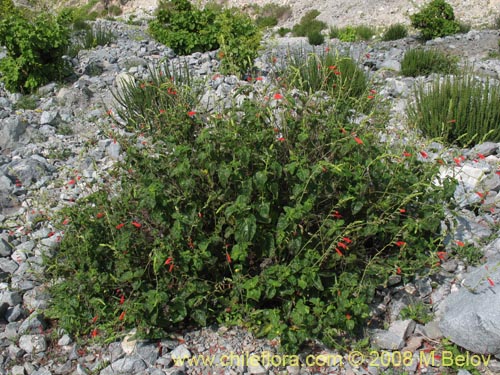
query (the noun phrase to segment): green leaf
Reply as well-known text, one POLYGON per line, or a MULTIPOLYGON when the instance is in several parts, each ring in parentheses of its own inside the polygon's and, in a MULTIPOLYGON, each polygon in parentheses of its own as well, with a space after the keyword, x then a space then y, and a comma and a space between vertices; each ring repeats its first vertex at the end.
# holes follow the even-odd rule
POLYGON ((250 215, 239 221, 237 224, 235 232, 235 239, 237 243, 250 243, 255 235, 257 227, 256 223, 256 219, 254 215, 250 215))

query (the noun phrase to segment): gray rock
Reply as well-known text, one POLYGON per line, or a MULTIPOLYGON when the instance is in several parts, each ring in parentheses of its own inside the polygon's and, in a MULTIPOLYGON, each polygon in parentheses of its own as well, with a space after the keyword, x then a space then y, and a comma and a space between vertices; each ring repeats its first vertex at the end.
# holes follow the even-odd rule
POLYGON ((60 120, 58 111, 46 111, 42 112, 40 120, 40 125, 49 125, 56 126, 59 121, 60 120))
POLYGON ((28 353, 35 353, 44 352, 47 348, 47 344, 44 335, 22 335, 19 340, 19 347, 28 353))
POLYGON ((486 142, 481 144, 480 144, 473 147, 470 152, 473 156, 474 158, 477 154, 481 154, 486 157, 492 155, 494 155, 498 153, 500 147, 498 143, 490 142, 486 142))
POLYGON ((4 258, 0 258, 0 270, 9 274, 13 274, 19 267, 18 263, 10 259, 4 258))
POLYGON ((10 306, 14 306, 20 304, 22 301, 22 296, 16 291, 4 291, 0 293, 0 302, 4 302, 8 304, 10 306))
POLYGON ((47 324, 41 315, 37 312, 33 312, 28 318, 24 320, 18 330, 18 333, 22 335, 28 333, 32 334, 37 333, 41 333, 47 328, 47 324))
POLYGON ((386 60, 380 65, 380 69, 386 69, 398 72, 401 70, 401 65, 399 61, 395 60, 386 60))
POLYGON ((460 346, 475 353, 500 355, 500 327, 498 323, 500 319, 500 271, 495 260, 473 270, 466 275, 462 283, 463 287, 458 292, 450 294, 444 302, 444 313, 439 326, 444 336, 460 346))
POLYGON ((415 282, 415 286, 417 289, 421 297, 425 297, 431 294, 432 292, 431 280, 428 278, 423 278, 421 279, 417 279, 415 282))
POLYGON ((6 149, 15 147, 21 136, 25 133, 27 126, 26 122, 17 117, 11 117, 0 120, 0 149, 6 149))
POLYGON ((186 359, 191 358, 191 354, 186 345, 183 344, 178 346, 170 353, 172 358, 173 359, 186 359))
POLYGON ((372 344, 373 344, 381 349, 392 350, 399 350, 403 348, 406 339, 413 331, 415 327, 415 322, 411 320, 406 320, 402 321, 400 320, 394 322, 389 328, 389 330, 373 330, 371 334, 372 338, 372 344))
POLYGON ((14 359, 18 359, 22 357, 26 352, 24 350, 17 346, 13 344, 12 344, 6 349, 8 349, 9 357, 14 359))
POLYGON ((45 287, 42 286, 38 286, 28 291, 27 290, 23 297, 23 301, 25 308, 30 311, 42 309, 47 309, 50 296, 45 287))
POLYGON ((12 252, 12 246, 6 241, 2 238, 0 238, 0 256, 3 257, 9 257, 12 252))
POLYGON ((9 322, 15 322, 23 318, 24 316, 24 311, 20 304, 12 307, 9 307, 4 315, 6 320, 9 322))
POLYGON ((33 375, 52 375, 52 372, 50 370, 43 368, 41 369, 39 369, 32 373, 30 374, 33 375))
POLYGON ((148 365, 153 366, 156 361, 158 358, 159 353, 157 344, 151 343, 142 342, 138 342, 136 346, 136 354, 148 364, 148 365))
POLYGON ((134 375, 141 371, 145 370, 147 367, 146 363, 139 357, 134 355, 132 356, 120 359, 114 362, 110 365, 103 369, 100 373, 100 375, 116 375, 120 374, 127 375, 127 374, 134 375))
POLYGON ((27 187, 35 183, 43 177, 49 173, 50 168, 47 164, 40 161, 32 158, 22 159, 15 160, 8 164, 4 169, 4 173, 13 180, 17 179, 21 182, 23 186, 27 187))
POLYGON ((73 341, 69 335, 68 334, 64 334, 58 341, 58 345, 61 346, 65 346, 70 345, 73 341))
POLYGON ((26 375, 26 373, 23 366, 16 365, 11 368, 11 374, 14 375, 26 375))
POLYGON ((423 331, 426 337, 430 338, 431 339, 436 340, 442 337, 443 337, 442 333, 439 327, 439 321, 435 320, 428 323, 423 327, 423 331))

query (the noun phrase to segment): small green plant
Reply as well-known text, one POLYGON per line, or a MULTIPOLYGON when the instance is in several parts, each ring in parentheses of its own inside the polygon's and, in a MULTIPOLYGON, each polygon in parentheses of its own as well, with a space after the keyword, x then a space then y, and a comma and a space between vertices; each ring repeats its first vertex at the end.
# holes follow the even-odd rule
MULTIPOLYGON (((460 356, 470 355, 465 349, 461 348, 444 337, 441 341, 442 351, 445 351, 449 353, 448 356, 451 358, 457 358, 460 356)), ((466 370, 474 375, 480 375, 481 373, 476 366, 468 362, 461 362, 451 361, 450 369, 458 373, 462 369, 466 370)))
POLYGON ((285 37, 286 35, 287 34, 291 32, 292 30, 289 28, 280 27, 277 32, 280 37, 285 37))
POLYGON ((397 40, 404 38, 408 35, 408 31, 406 26, 403 24, 396 24, 389 26, 389 27, 385 32, 382 37, 383 42, 384 41, 388 41, 397 40))
POLYGON ((462 33, 463 34, 468 33, 471 29, 471 25, 468 23, 462 22, 458 22, 459 28, 458 33, 462 33))
POLYGON ((422 131, 424 135, 430 138, 439 138, 448 143, 466 147, 486 141, 500 142, 500 129, 498 125, 500 121, 500 107, 498 103, 500 99, 500 88, 497 83, 487 81, 480 81, 471 74, 466 74, 459 77, 453 77, 447 76, 443 78, 437 77, 428 88, 423 84, 417 85, 414 94, 415 101, 408 106, 407 112, 410 123, 422 131))
POLYGON ((494 20, 493 23, 493 28, 497 30, 500 30, 500 15, 497 15, 494 20))
POLYGON ((366 25, 360 25, 355 27, 356 33, 358 40, 360 40, 367 41, 372 39, 376 32, 374 28, 366 25))
POLYGON ((12 12, 0 20, 0 44, 7 48, 7 56, 0 61, 0 70, 3 75, 1 79, 9 91, 32 91, 38 87, 51 81, 61 79, 69 73, 69 66, 62 58, 67 48, 69 37, 69 29, 55 17, 48 13, 41 13, 31 18, 27 18, 19 12, 12 12))
POLYGON ((433 73, 452 74, 456 72, 458 68, 457 63, 457 59, 447 55, 442 52, 435 50, 425 50, 421 48, 416 48, 407 51, 404 55, 401 64, 401 74, 405 76, 417 77, 418 76, 425 76, 433 73))
POLYGON ((330 27, 329 34, 329 38, 336 38, 344 42, 354 42, 362 40, 366 41, 371 39, 375 34, 375 30, 369 26, 365 26, 361 25, 356 27, 348 26, 341 28, 334 26, 330 27))
POLYGON ((320 15, 320 12, 314 9, 309 11, 301 18, 300 23, 295 25, 292 30, 293 34, 298 37, 303 37, 308 36, 308 34, 316 32, 320 32, 327 27, 326 23, 322 21, 316 19, 316 17, 320 15))
POLYGON ((263 6, 261 6, 254 4, 250 6, 254 15, 256 24, 260 28, 264 28, 276 26, 280 21, 284 21, 291 16, 291 7, 288 5, 280 5, 273 3, 268 3, 263 6))
POLYGON ((428 40, 454 34, 460 32, 460 25, 455 19, 453 8, 444 0, 431 0, 430 3, 419 12, 410 16, 412 26, 420 30, 424 40, 428 40))
POLYGON ((316 32, 309 33, 308 36, 308 43, 315 46, 323 44, 325 39, 323 35, 321 32, 315 31, 316 32))
POLYGON ((94 48, 98 46, 104 46, 111 43, 115 40, 115 36, 108 26, 107 28, 105 25, 96 23, 92 26, 90 30, 86 30, 81 38, 81 44, 83 49, 90 49, 94 48))
POLYGON ((430 310, 429 306, 425 305, 424 303, 419 301, 419 302, 414 303, 407 306, 402 309, 400 314, 402 319, 411 319, 420 324, 425 324, 433 320, 433 316, 430 310))
POLYGON ((20 109, 29 110, 33 110, 37 108, 38 104, 38 98, 34 95, 24 95, 15 103, 14 108, 14 109, 18 110, 20 109))

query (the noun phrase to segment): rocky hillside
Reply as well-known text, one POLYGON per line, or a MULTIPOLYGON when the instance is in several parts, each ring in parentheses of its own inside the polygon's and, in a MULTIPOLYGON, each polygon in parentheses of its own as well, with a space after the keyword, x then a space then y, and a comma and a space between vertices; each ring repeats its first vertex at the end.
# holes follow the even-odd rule
MULTIPOLYGON (((198 111, 212 111, 214 103, 229 104, 242 86, 264 90, 270 82, 265 73, 271 70, 270 57, 283 58, 288 48, 295 46, 313 51, 304 38, 279 38, 266 45, 256 64, 263 73, 263 80, 250 82, 219 74, 215 51, 183 57, 176 56, 172 50, 150 39, 142 26, 131 26, 121 22, 102 21, 116 34, 117 40, 109 45, 81 52, 71 61, 77 78, 66 85, 52 83, 41 88, 32 104, 22 95, 0 90, 0 355, 0 374, 24 375, 141 374, 315 374, 376 375, 384 373, 433 374, 459 371, 436 354, 436 361, 423 362, 445 337, 476 356, 477 362, 458 373, 465 375, 475 369, 484 374, 500 373, 500 239, 500 144, 488 142, 469 149, 443 149, 442 145, 422 142, 422 155, 431 160, 443 153, 451 166, 442 169, 442 174, 452 174, 460 184, 454 195, 459 204, 449 246, 476 245, 484 254, 483 265, 470 267, 460 260, 443 258, 439 273, 407 280, 395 274, 387 287, 381 288, 372 314, 384 317, 386 325, 367 330, 371 345, 377 348, 370 359, 326 348, 319 343, 303 350, 300 356, 302 366, 274 365, 261 360, 250 366, 234 363, 230 366, 220 366, 223 356, 230 352, 245 353, 277 352, 277 341, 258 340, 243 329, 218 327, 171 333, 160 340, 146 341, 129 337, 119 342, 97 344, 77 340, 56 328, 42 313, 49 299, 42 284, 42 257, 53 254, 63 234, 50 223, 52 213, 75 202, 108 181, 108 173, 116 161, 123 158, 123 149, 113 134, 120 131, 107 113, 117 108, 111 91, 121 90, 121 83, 147 78, 149 65, 165 60, 172 66, 188 65, 193 74, 207 81, 198 111), (401 310, 417 301, 432 305, 434 319, 426 324, 400 318, 401 310), (339 355, 343 362, 317 367, 305 365, 307 355, 339 355), (215 364, 203 366, 174 361, 180 358, 191 358, 198 355, 215 355, 215 364), (401 350, 411 353, 411 360, 402 368, 383 360, 401 350), (484 209, 470 208, 484 198, 487 203, 484 209), (477 195, 478 190, 486 192, 485 198, 477 195)), ((378 94, 388 103, 391 115, 381 139, 402 139, 408 142, 421 142, 405 126, 404 108, 411 98, 414 82, 429 79, 402 77, 399 72, 404 51, 421 44, 414 36, 393 42, 347 43, 331 40, 329 47, 352 55, 377 85, 378 94)), ((411 12, 424 2, 386 1, 380 3, 353 1, 346 2, 314 1, 314 7, 322 11, 322 18, 332 24, 371 23, 381 25, 406 20, 405 12, 411 12)), ((498 80, 500 76, 500 60, 487 57, 498 50, 499 31, 486 30, 429 41, 427 45, 454 53, 482 74, 498 80)), ((489 22, 499 9, 500 1, 452 1, 459 17, 478 25, 489 22)), ((156 5, 142 0, 125 3, 127 13, 152 9, 156 5)), ((308 1, 290 2, 297 18, 312 6, 308 1)))

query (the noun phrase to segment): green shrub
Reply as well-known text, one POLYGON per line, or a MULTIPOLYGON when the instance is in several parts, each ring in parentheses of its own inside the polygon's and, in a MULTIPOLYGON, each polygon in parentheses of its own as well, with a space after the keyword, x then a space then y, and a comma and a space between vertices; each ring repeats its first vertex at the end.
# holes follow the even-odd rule
POLYGON ((84 34, 81 40, 82 41, 82 45, 84 49, 90 49, 94 48, 98 46, 104 46, 108 44, 113 42, 116 38, 110 28, 104 25, 100 24, 93 24, 90 30, 84 32, 84 34))
POLYGON ((248 16, 233 9, 228 9, 220 13, 217 17, 215 24, 218 30, 217 41, 220 47, 220 71, 225 74, 243 74, 249 71, 252 66, 260 48, 261 34, 259 30, 248 16))
POLYGON ((163 0, 159 3, 156 13, 156 18, 149 22, 149 30, 152 36, 157 40, 173 49, 177 54, 186 55, 196 52, 203 52, 217 49, 219 46, 217 40, 217 35, 218 31, 215 25, 217 13, 209 8, 202 10, 196 8, 187 0, 177 0, 167 1, 163 0))
MULTIPOLYGON (((374 291, 396 272, 408 275, 435 265, 441 240, 438 236, 445 201, 452 195, 455 186, 445 183, 443 188, 432 183, 439 168, 431 163, 420 163, 416 157, 402 157, 402 151, 378 143, 378 137, 359 124, 341 123, 331 110, 336 105, 332 100, 312 101, 305 94, 273 92, 271 100, 248 99, 237 109, 229 109, 216 116, 197 114, 184 99, 183 87, 166 77, 169 87, 154 89, 182 98, 165 104, 164 108, 144 108, 142 115, 156 125, 148 138, 120 139, 126 150, 126 161, 116 169, 117 182, 110 181, 97 192, 61 213, 61 228, 65 233, 58 251, 48 262, 47 274, 52 280, 50 317, 59 319, 59 325, 70 333, 112 335, 137 327, 140 333, 163 338, 164 331, 194 324, 203 325, 214 323, 245 325, 255 331, 258 336, 280 337, 283 350, 293 354, 305 340, 316 338, 328 345, 337 345, 347 334, 365 328, 374 291)), ((144 126, 134 120, 128 125, 139 133, 145 132, 144 126)), ((138 87, 150 85, 148 81, 138 83, 138 87)))
POLYGON ((456 77, 436 78, 429 89, 423 85, 418 86, 415 92, 415 102, 408 107, 408 117, 411 124, 422 131, 425 136, 432 138, 439 138, 448 143, 466 147, 485 141, 500 142, 500 108, 498 104, 500 100, 500 90, 499 86, 488 81, 484 82, 479 81, 467 73, 464 77, 456 77))
POLYGON ((455 18, 453 8, 443 0, 431 0, 430 3, 419 12, 410 16, 412 26, 420 30, 424 41, 457 33, 460 29, 459 23, 455 21, 455 18))
POLYGON ((58 19, 47 13, 42 13, 35 17, 29 19, 17 12, 12 12, 0 20, 0 44, 7 48, 7 56, 0 61, 1 80, 5 83, 5 87, 10 91, 31 91, 38 87, 51 81, 63 78, 68 72, 68 66, 62 58, 67 48, 69 40, 69 31, 66 26, 58 22, 58 19))
POLYGON ((336 38, 344 42, 354 42, 362 40, 370 40, 375 34, 375 30, 368 26, 355 26, 357 27, 348 26, 341 28, 335 26, 331 26, 329 32, 329 38, 336 38))
POLYGON ((315 31, 316 32, 309 33, 308 36, 308 40, 309 44, 314 45, 314 46, 323 44, 325 39, 323 35, 319 32, 315 31))
POLYGON ((263 6, 261 6, 254 4, 250 5, 255 16, 255 21, 258 27, 263 28, 276 26, 279 22, 288 19, 291 15, 291 7, 288 5, 280 5, 273 3, 268 3, 263 6))
POLYGON ((364 25, 355 26, 356 34, 359 40, 367 41, 372 39, 375 34, 375 30, 372 27, 364 25))
POLYGON ((407 50, 401 62, 401 73, 405 76, 417 77, 418 76, 425 76, 434 73, 452 74, 457 71, 457 59, 447 55, 439 51, 431 50, 425 50, 421 48, 407 50))
POLYGON ((304 37, 311 33, 320 32, 327 27, 326 23, 322 21, 317 20, 316 17, 320 15, 320 12, 314 9, 309 11, 303 16, 298 24, 294 25, 292 31, 295 36, 300 37, 304 37))
POLYGON ((278 30, 278 35, 279 33, 280 37, 284 37, 287 34, 291 32, 292 30, 288 28, 280 27, 278 30))
POLYGON ((463 34, 468 33, 471 29, 471 25, 467 23, 463 22, 458 22, 459 27, 459 31, 458 32, 463 34))
POLYGON ((155 39, 171 48, 180 55, 185 55, 197 52, 204 52, 221 48, 222 72, 243 73, 252 65, 260 44, 261 35, 257 27, 248 16, 234 9, 220 11, 207 7, 202 10, 196 8, 187 0, 173 0, 171 1, 161 1, 156 12, 156 18, 149 23, 149 31, 155 39))
POLYGON ((29 110, 33 110, 37 108, 39 99, 34 95, 24 95, 15 103, 14 108, 16 110, 20 109, 29 110))
POLYGON ((310 54, 306 56, 302 51, 290 57, 289 68, 283 74, 287 86, 297 87, 304 91, 311 93, 319 91, 326 91, 339 102, 336 106, 338 111, 341 107, 340 102, 347 102, 349 109, 362 97, 367 93, 368 82, 365 74, 351 57, 335 55, 330 52, 319 55, 310 54))
POLYGON ((406 26, 403 24, 395 24, 390 26, 389 27, 385 32, 382 37, 383 42, 384 41, 389 41, 396 40, 404 38, 408 35, 408 31, 406 26))

